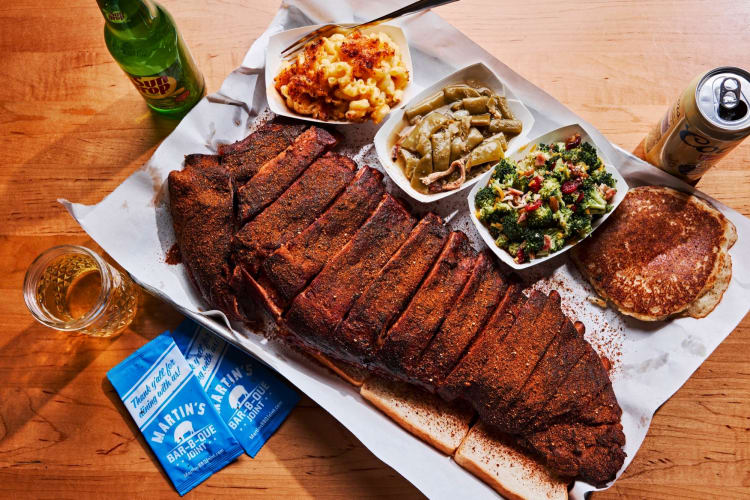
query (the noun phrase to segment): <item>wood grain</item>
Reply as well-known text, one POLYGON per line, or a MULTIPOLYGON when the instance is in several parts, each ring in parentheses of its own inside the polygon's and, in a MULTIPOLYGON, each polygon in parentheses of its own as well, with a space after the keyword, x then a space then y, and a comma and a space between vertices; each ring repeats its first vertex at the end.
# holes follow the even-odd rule
MULTIPOLYGON (((55 200, 62 197, 85 203, 96 203, 138 167, 176 124, 151 114, 104 48, 101 17, 94 1, 18 0, 0 5, 0 148, 7 153, 0 175, 0 381, 0 496, 16 498, 175 498, 175 494, 108 383, 105 372, 149 339, 180 322, 180 315, 158 300, 144 296, 135 324, 117 339, 97 340, 61 334, 36 324, 24 307, 21 289, 24 271, 36 254, 53 245, 71 242, 95 247, 55 200)), ((463 0, 436 10, 479 44, 600 129, 610 140, 632 150, 692 77, 705 69, 726 64, 750 67, 750 4, 743 2, 656 1, 506 2, 463 0)), ((750 371, 746 360, 750 347, 750 321, 747 317, 672 399, 658 411, 642 449, 616 486, 594 498, 737 498, 750 496, 750 371)), ((419 491, 368 452, 350 433, 306 397, 254 460, 244 456, 188 495, 193 498, 237 497, 420 497, 419 491)), ((165 0, 206 77, 209 91, 215 90, 270 21, 278 6, 278 0, 209 0, 165 0)), ((698 187, 750 217, 750 140, 704 177, 698 187)))

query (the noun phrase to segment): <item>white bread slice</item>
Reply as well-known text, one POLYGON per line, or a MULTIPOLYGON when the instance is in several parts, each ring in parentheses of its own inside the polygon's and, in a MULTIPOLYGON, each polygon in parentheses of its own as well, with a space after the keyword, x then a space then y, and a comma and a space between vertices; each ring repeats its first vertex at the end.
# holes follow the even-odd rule
POLYGON ((369 372, 363 368, 360 368, 350 364, 333 360, 320 353, 309 349, 308 353, 317 361, 351 384, 357 387, 362 386, 369 372))
POLYGON ((505 497, 512 500, 519 499, 559 499, 563 500, 568 498, 567 483, 555 477, 540 463, 517 448, 507 436, 502 436, 495 433, 489 434, 482 424, 476 424, 471 430, 455 453, 454 460, 460 465, 475 475, 505 497))
POLYGON ((445 454, 452 455, 468 433, 473 415, 473 411, 467 408, 461 408, 448 404, 437 396, 405 383, 394 382, 377 377, 369 377, 365 381, 360 390, 362 396, 404 428, 445 454))

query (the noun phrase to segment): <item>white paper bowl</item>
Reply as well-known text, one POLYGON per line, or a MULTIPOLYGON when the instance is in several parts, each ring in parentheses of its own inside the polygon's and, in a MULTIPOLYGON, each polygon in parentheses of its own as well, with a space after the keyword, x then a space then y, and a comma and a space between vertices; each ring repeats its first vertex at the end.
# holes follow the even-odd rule
MULTIPOLYGON (((508 141, 508 151, 524 143, 528 133, 534 125, 534 117, 521 101, 517 99, 509 87, 505 84, 486 66, 480 62, 465 67, 438 81, 415 96, 407 102, 405 107, 418 102, 434 94, 446 86, 464 82, 468 80, 477 80, 498 94, 504 96, 508 99, 508 105, 514 114, 523 124, 522 133, 508 141)), ((423 203, 430 203, 455 194, 476 183, 481 176, 476 177, 466 182, 456 190, 437 193, 425 194, 415 190, 399 165, 392 160, 391 151, 399 131, 408 124, 404 118, 404 108, 392 112, 387 120, 375 136, 374 142, 379 159, 390 178, 404 191, 412 198, 423 203)))
MULTIPOLYGON (((593 222, 591 234, 611 215, 624 198, 628 190, 628 185, 620 173, 612 164, 600 147, 586 132, 580 125, 575 124, 560 128, 536 138, 528 143, 513 151, 509 150, 508 159, 518 161, 524 158, 530 146, 542 143, 547 144, 562 141, 574 134, 579 133, 583 142, 589 142, 595 147, 604 164, 607 171, 611 173, 616 180, 617 193, 612 201, 613 210, 605 214, 597 220, 593 222)), ((479 190, 487 185, 494 169, 490 170, 479 177, 479 181, 469 193, 468 200, 470 216, 477 230, 488 247, 505 263, 515 269, 524 269, 558 256, 572 248, 582 240, 567 245, 559 251, 544 257, 537 258, 521 264, 516 263, 508 252, 496 245, 488 230, 477 218, 474 203, 476 194, 479 190)))
MULTIPOLYGON (((282 51, 300 38, 323 25, 312 25, 288 30, 271 36, 267 47, 265 71, 265 84, 267 100, 270 110, 276 114, 307 121, 328 124, 349 124, 361 122, 329 120, 322 120, 299 114, 289 109, 286 104, 284 99, 274 87, 274 79, 278 74, 283 61, 282 51)), ((412 98, 417 90, 413 84, 413 68, 408 44, 405 33, 400 27, 387 24, 382 24, 362 29, 362 33, 382 32, 388 35, 400 49, 403 61, 409 73, 409 81, 404 91, 404 97, 394 108, 402 106, 412 98)))

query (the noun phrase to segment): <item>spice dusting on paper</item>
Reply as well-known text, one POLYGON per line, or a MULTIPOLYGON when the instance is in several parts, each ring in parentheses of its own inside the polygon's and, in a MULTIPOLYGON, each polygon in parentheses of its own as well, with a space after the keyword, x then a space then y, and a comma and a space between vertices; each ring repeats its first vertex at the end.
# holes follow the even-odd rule
POLYGON ((166 254, 165 263, 172 265, 176 265, 181 263, 182 259, 179 247, 175 242, 169 249, 166 254))

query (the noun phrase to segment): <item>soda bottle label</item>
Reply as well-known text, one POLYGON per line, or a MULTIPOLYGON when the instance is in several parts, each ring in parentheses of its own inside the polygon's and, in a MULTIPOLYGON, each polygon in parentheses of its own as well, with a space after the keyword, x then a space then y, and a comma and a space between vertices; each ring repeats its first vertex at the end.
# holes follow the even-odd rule
POLYGON ((120 10, 116 10, 102 9, 107 20, 113 23, 118 24, 122 24, 127 22, 127 18, 125 14, 120 10))
POLYGON ((191 85, 183 83, 188 79, 184 78, 182 69, 178 61, 165 71, 153 75, 145 76, 134 75, 127 73, 131 81, 135 87, 148 103, 161 109, 172 109, 181 107, 188 98, 197 90, 191 85))

